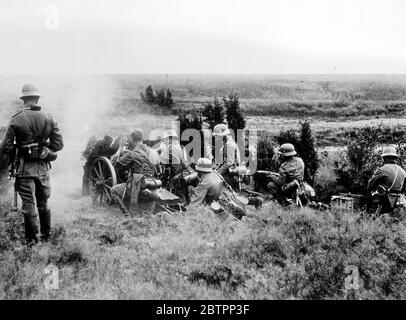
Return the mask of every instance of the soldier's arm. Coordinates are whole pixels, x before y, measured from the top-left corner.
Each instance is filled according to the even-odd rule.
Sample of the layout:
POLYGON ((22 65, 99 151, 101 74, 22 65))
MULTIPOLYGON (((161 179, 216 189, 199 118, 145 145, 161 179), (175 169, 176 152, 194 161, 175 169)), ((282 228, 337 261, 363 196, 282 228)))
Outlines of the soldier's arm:
POLYGON ((132 152, 126 152, 125 154, 120 157, 119 158, 117 161, 119 164, 126 168, 130 166, 133 160, 131 153, 132 152))
POLYGON ((367 190, 372 190, 376 188, 377 187, 382 176, 382 172, 380 168, 378 168, 374 173, 371 179, 368 181, 367 190))
POLYGON ((50 149, 56 152, 62 150, 64 145, 63 143, 63 139, 57 124, 51 117, 50 124, 51 122, 51 130, 49 138, 49 143, 48 145, 50 149))
POLYGON ((208 189, 207 188, 204 183, 199 183, 197 187, 194 190, 195 195, 192 199, 190 205, 193 206, 199 204, 201 204, 204 200, 207 194, 208 189))
POLYGON ((274 180, 275 184, 280 185, 278 186, 283 186, 285 184, 287 175, 287 171, 285 167, 285 165, 282 165, 279 170, 278 175, 279 176, 275 176, 276 178, 274 180))
POLYGON ((5 134, 4 139, 0 147, 0 148, 4 154, 9 154, 13 151, 13 147, 15 135, 15 132, 12 125, 10 123, 5 134))

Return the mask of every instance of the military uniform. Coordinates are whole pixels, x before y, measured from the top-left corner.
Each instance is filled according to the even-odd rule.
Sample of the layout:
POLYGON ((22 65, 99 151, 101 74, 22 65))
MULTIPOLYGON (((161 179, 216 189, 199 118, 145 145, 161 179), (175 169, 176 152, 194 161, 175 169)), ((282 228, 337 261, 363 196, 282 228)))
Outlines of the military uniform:
POLYGON ((388 192, 387 196, 383 200, 381 213, 391 212, 395 205, 396 200, 400 194, 403 190, 406 177, 406 172, 398 165, 394 163, 387 163, 375 171, 372 177, 368 182, 367 189, 373 191, 377 189, 380 185, 384 187, 388 192))
MULTIPOLYGON (((150 148, 143 144, 142 144, 135 147, 133 151, 127 152, 121 157, 117 161, 117 166, 118 166, 125 170, 129 170, 133 174, 140 174, 152 177, 156 175, 156 167, 159 162, 159 157, 156 152, 156 151, 150 148)), ((114 200, 118 203, 124 215, 129 215, 128 208, 131 201, 131 192, 128 181, 127 182, 118 184, 114 186, 111 190, 111 195, 114 200)))
POLYGON ((220 155, 222 155, 222 163, 220 163, 218 169, 217 167, 217 172, 223 176, 227 183, 234 187, 235 187, 234 179, 229 172, 229 168, 234 165, 238 166, 241 162, 240 152, 237 144, 232 138, 228 136, 226 141, 220 149, 220 155))
POLYGON ((11 120, 2 145, 2 149, 4 153, 8 154, 12 153, 14 140, 16 139, 17 146, 20 154, 16 177, 16 188, 22 200, 22 211, 25 221, 25 235, 28 243, 38 241, 37 236, 38 229, 37 224, 37 214, 35 210, 35 202, 37 206, 40 220, 40 230, 43 237, 48 237, 50 232, 51 222, 51 213, 47 203, 50 196, 49 170, 51 167, 49 162, 38 159, 34 160, 29 160, 27 153, 28 146, 34 143, 45 146, 55 152, 60 151, 63 147, 63 142, 62 137, 57 125, 52 118, 52 117, 42 112, 40 106, 32 106, 21 111, 14 115, 11 120))
POLYGON ((303 160, 299 157, 291 157, 285 162, 281 165, 278 174, 272 181, 268 183, 268 187, 270 192, 278 201, 283 202, 287 196, 290 196, 290 193, 284 189, 291 183, 297 181, 299 184, 303 182, 304 178, 304 174, 305 166, 303 160))
POLYGON ((214 172, 209 172, 211 173, 206 173, 202 174, 200 181, 196 188, 194 190, 194 196, 191 201, 190 205, 195 205, 203 203, 204 204, 210 204, 213 200, 217 200, 222 193, 224 189, 224 183, 222 179, 214 172))
POLYGON ((186 163, 186 155, 184 149, 180 144, 179 142, 173 142, 170 144, 165 144, 161 150, 160 157, 160 162, 166 166, 167 165, 171 167, 173 169, 174 173, 179 171, 184 163, 186 163))

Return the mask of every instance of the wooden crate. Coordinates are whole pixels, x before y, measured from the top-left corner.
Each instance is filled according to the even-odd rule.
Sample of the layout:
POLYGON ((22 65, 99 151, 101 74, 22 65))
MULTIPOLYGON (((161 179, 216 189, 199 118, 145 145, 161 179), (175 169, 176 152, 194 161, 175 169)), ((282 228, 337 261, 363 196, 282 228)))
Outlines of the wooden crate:
POLYGON ((352 194, 348 193, 347 194, 341 193, 338 195, 336 195, 332 197, 331 204, 331 208, 332 210, 341 211, 350 211, 352 212, 356 210, 360 210, 363 208, 365 200, 364 196, 356 194, 352 194))

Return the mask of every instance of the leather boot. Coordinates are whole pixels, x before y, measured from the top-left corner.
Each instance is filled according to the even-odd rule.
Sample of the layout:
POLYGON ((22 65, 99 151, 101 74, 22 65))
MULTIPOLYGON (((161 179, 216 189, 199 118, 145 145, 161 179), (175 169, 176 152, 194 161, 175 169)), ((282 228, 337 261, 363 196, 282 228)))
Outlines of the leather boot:
POLYGON ((120 198, 116 198, 116 202, 118 205, 120 209, 125 217, 129 217, 130 215, 129 211, 124 203, 124 201, 120 198))
POLYGON ((254 205, 256 209, 261 208, 262 208, 263 202, 263 198, 259 197, 248 197, 248 205, 254 205))
POLYGON ((37 237, 38 231, 38 220, 37 216, 32 216, 24 215, 24 219, 25 235, 27 246, 30 247, 38 243, 38 235, 37 237))
POLYGON ((39 209, 40 230, 41 234, 41 241, 47 242, 49 238, 50 234, 51 226, 51 212, 49 208, 45 209, 39 209))

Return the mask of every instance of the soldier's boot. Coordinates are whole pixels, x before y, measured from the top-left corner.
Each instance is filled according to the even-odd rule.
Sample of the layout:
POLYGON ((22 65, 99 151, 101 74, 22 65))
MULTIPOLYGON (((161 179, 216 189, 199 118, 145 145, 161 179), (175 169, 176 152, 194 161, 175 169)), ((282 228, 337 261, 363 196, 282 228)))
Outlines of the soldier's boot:
POLYGON ((41 234, 40 239, 43 242, 47 242, 49 239, 51 228, 51 212, 49 208, 40 208, 42 209, 38 209, 39 214, 40 226, 40 230, 41 234))
POLYGON ((24 215, 25 238, 26 240, 27 247, 32 247, 32 246, 37 244, 38 242, 38 220, 37 216, 31 215, 24 215))
POLYGON ((263 202, 264 201, 262 197, 248 197, 248 205, 254 205, 256 209, 258 209, 262 208, 263 202))
POLYGON ((129 217, 130 215, 130 213, 127 207, 124 203, 124 201, 120 198, 116 198, 115 200, 119 207, 125 217, 129 217))

